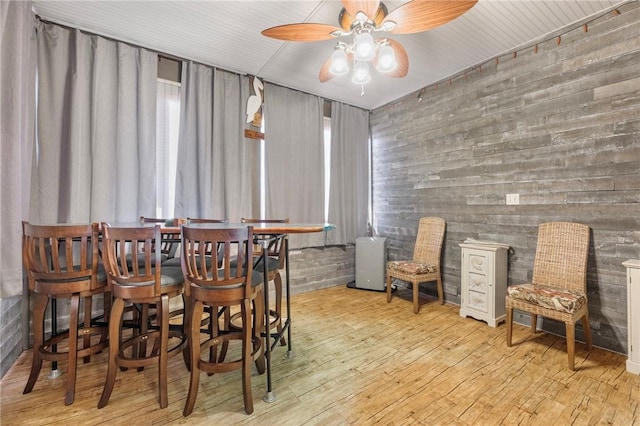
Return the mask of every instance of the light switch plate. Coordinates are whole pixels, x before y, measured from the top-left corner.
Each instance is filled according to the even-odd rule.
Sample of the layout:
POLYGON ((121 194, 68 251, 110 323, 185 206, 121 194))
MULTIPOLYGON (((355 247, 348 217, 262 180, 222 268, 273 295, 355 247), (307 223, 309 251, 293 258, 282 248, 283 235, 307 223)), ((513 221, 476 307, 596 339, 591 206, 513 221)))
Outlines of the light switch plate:
POLYGON ((519 205, 519 194, 517 193, 513 194, 506 194, 506 205, 519 205))

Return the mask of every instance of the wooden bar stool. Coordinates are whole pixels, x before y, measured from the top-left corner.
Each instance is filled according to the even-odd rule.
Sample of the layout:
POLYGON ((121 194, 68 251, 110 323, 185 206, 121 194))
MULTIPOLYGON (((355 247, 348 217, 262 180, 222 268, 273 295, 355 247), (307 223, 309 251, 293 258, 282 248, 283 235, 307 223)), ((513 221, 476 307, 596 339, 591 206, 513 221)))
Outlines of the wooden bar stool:
POLYGON ((78 358, 84 358, 84 363, 89 362, 90 356, 103 350, 107 345, 105 327, 92 326, 92 300, 94 295, 105 294, 105 306, 108 306, 107 283, 105 272, 98 264, 98 224, 42 226, 23 222, 23 261, 27 273, 29 289, 34 298, 33 309, 33 335, 34 343, 31 372, 23 393, 28 393, 32 391, 40 372, 43 360, 54 361, 68 360, 65 405, 71 405, 74 400, 77 364, 78 358), (68 330, 59 333, 55 330, 51 330, 51 337, 46 340, 44 325, 45 312, 49 301, 56 299, 70 299, 68 330), (79 324, 80 301, 84 301, 83 322, 79 324), (66 352, 56 350, 66 342, 67 346, 66 352))
POLYGON ((178 354, 186 345, 186 336, 181 331, 169 330, 169 299, 182 295, 184 279, 180 268, 162 267, 160 250, 161 232, 160 223, 154 226, 128 227, 113 227, 103 223, 105 267, 114 300, 110 316, 109 331, 110 346, 107 376, 98 408, 106 407, 114 387, 118 367, 124 369, 135 368, 139 371, 148 366, 157 365, 158 371, 159 403, 161 408, 168 406, 167 388, 167 372, 168 358, 178 354), (125 303, 132 303, 140 306, 141 315, 137 330, 130 336, 124 335, 123 318, 125 303), (151 325, 148 313, 150 307, 156 307, 155 325, 151 325), (145 260, 132 263, 131 259, 145 260))
MULTIPOLYGON (((285 238, 278 238, 272 242, 267 251, 266 256, 262 256, 262 248, 258 245, 254 246, 254 269, 261 273, 264 271, 263 261, 266 257, 268 281, 274 283, 275 295, 275 309, 269 309, 269 329, 275 328, 279 334, 282 332, 282 296, 283 292, 282 279, 280 272, 285 266, 285 238)), ((249 224, 278 223, 289 223, 289 219, 268 219, 242 218, 240 222, 249 224)), ((287 342, 283 334, 280 338, 280 345, 285 346, 287 342)))
POLYGON ((185 278, 187 300, 186 307, 191 376, 188 394, 183 413, 185 417, 192 413, 198 393, 200 372, 204 371, 210 374, 227 372, 241 369, 245 412, 250 415, 253 411, 253 402, 251 388, 251 363, 255 361, 258 372, 263 373, 265 369, 264 347, 261 335, 264 318, 263 276, 253 270, 253 227, 221 229, 210 229, 191 227, 185 224, 182 228, 182 267, 185 278), (239 309, 244 326, 241 330, 231 329, 226 317, 221 326, 216 316, 212 314, 212 325, 205 335, 206 339, 202 340, 200 323, 205 307, 210 307, 212 312, 216 312, 220 309, 227 310, 234 308, 239 309), (208 261, 203 254, 214 247, 218 247, 211 253, 222 253, 222 267, 218 269, 217 262, 208 261), (239 341, 241 348, 238 352, 233 351, 234 359, 227 359, 227 350, 232 341, 239 341), (201 354, 206 351, 210 354, 208 360, 202 359, 201 354), (235 266, 231 266, 231 257, 235 253, 235 266))

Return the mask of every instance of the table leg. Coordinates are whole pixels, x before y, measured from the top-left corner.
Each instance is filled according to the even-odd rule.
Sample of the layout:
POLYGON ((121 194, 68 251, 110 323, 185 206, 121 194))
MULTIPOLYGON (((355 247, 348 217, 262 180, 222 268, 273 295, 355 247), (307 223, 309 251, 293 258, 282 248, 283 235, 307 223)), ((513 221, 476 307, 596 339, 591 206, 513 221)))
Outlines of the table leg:
POLYGON ((286 356, 288 358, 293 358, 294 356, 292 349, 291 315, 290 292, 290 279, 289 258, 288 235, 284 240, 285 258, 286 284, 286 296, 287 318, 285 325, 287 329, 288 337, 287 341, 288 345, 288 348, 286 356))
POLYGON ((263 290, 265 302, 265 321, 264 325, 265 329, 265 353, 266 363, 267 385, 267 390, 265 396, 263 397, 263 401, 269 403, 274 402, 276 399, 274 392, 272 391, 271 374, 271 347, 270 324, 269 292, 268 283, 267 255, 269 244, 269 240, 265 240, 261 242, 263 251, 262 257, 264 286, 263 290))
MULTIPOLYGON (((57 298, 51 298, 51 337, 55 336, 57 332, 57 298)), ((54 379, 60 376, 61 374, 60 370, 58 369, 58 365, 57 361, 52 361, 51 366, 51 371, 47 377, 50 379, 54 379)), ((52 344, 52 352, 57 352, 57 344, 52 344)))

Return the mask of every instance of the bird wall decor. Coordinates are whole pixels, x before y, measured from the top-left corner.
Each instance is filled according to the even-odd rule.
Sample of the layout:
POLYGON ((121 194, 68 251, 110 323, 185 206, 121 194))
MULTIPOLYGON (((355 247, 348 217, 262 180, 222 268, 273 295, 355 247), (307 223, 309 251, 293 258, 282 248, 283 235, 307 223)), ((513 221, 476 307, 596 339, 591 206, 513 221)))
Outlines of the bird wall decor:
POLYGON ((261 109, 263 101, 263 91, 264 87, 262 82, 256 77, 252 77, 252 85, 254 94, 248 97, 246 107, 246 123, 250 123, 254 126, 260 128, 262 124, 262 118, 261 109))

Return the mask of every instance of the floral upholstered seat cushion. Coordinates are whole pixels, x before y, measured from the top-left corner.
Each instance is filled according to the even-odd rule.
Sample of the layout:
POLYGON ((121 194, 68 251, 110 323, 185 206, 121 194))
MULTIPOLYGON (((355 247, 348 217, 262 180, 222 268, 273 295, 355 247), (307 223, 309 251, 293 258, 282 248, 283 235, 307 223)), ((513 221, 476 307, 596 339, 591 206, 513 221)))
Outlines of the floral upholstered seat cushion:
POLYGON ((438 271, 436 265, 433 265, 408 261, 389 261, 387 264, 388 271, 394 271, 406 274, 421 274, 434 273, 438 271))
POLYGON ((568 313, 572 313, 584 306, 587 302, 586 295, 576 292, 568 290, 562 290, 552 287, 530 284, 524 284, 507 287, 507 293, 513 299, 520 300, 532 304, 568 313))

